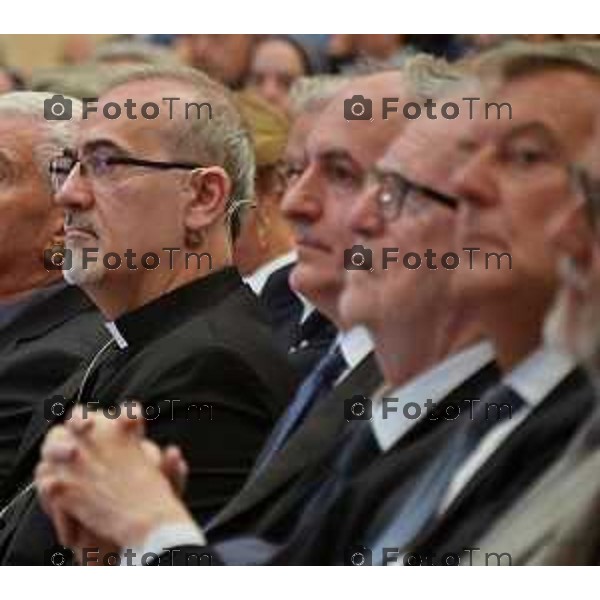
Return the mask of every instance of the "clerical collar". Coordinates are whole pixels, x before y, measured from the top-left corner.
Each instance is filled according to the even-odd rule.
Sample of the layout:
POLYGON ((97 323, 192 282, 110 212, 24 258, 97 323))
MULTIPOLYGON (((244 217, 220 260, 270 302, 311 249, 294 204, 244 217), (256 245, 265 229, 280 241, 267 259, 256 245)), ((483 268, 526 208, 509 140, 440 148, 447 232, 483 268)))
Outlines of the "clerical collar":
POLYGON ((234 267, 227 267, 180 287, 163 295, 143 306, 123 315, 114 321, 105 323, 106 327, 121 349, 145 343, 164 334, 187 320, 196 314, 208 309, 221 301, 243 283, 238 272, 234 267))

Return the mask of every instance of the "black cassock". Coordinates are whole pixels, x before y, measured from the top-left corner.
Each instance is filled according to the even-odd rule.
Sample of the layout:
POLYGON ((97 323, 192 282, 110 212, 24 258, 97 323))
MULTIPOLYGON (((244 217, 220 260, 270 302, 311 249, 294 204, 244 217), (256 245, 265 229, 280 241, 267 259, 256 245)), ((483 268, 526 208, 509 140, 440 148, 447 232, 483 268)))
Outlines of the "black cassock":
MULTIPOLYGON (((199 523, 206 523, 242 485, 265 439, 293 393, 296 382, 286 358, 276 345, 272 331, 254 294, 243 282, 234 268, 229 267, 163 295, 158 299, 117 319, 113 330, 119 332, 97 354, 92 365, 82 370, 58 391, 69 402, 87 402, 91 408, 103 410, 129 399, 142 401, 149 437, 160 445, 178 444, 191 468, 185 501, 199 523)), ((41 511, 34 492, 22 494, 7 513, 3 529, 0 533, 0 549, 4 564, 43 565, 56 541, 50 521, 41 511)), ((22 441, 15 482, 27 483, 37 460, 39 446, 50 425, 47 419, 52 417, 48 407, 39 406, 22 441)))

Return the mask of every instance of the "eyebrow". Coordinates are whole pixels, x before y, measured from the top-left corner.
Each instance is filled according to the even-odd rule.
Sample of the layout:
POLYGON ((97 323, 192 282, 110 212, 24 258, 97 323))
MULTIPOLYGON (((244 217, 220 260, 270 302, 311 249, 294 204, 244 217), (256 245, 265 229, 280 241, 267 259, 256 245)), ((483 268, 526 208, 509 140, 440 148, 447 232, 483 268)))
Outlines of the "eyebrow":
POLYGON ((347 150, 340 148, 334 148, 318 152, 317 155, 318 160, 325 161, 332 161, 341 160, 350 162, 358 168, 364 168, 354 158, 347 150))
POLYGON ((562 147, 560 141, 551 129, 545 124, 539 121, 531 121, 533 122, 524 123, 515 127, 503 136, 505 142, 510 141, 517 137, 524 135, 533 134, 542 138, 548 143, 558 149, 562 147))
MULTIPOLYGON (((505 144, 510 142, 521 136, 532 134, 542 138, 547 143, 557 150, 563 149, 560 141, 551 129, 544 123, 540 121, 530 121, 515 126, 507 132, 503 133, 500 137, 500 143, 505 144)), ((472 137, 468 135, 458 139, 456 148, 460 152, 465 152, 469 153, 477 150, 477 148, 482 144, 472 137)))
POLYGON ((82 153, 87 154, 93 153, 98 150, 111 150, 116 153, 127 156, 131 153, 126 150, 113 141, 108 139, 104 139, 100 138, 102 139, 93 140, 85 143, 81 149, 82 153))

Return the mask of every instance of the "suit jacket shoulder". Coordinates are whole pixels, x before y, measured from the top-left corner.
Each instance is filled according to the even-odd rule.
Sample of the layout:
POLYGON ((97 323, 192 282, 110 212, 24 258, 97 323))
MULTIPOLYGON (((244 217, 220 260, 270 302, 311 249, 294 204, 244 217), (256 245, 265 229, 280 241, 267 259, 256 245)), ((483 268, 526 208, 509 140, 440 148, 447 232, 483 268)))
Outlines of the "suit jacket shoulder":
MULTIPOLYGON (((346 422, 344 416, 344 400, 356 394, 369 396, 382 384, 382 376, 376 363, 375 356, 371 353, 333 390, 329 397, 318 404, 295 434, 290 439, 266 470, 248 483, 228 504, 217 516, 208 529, 212 540, 237 531, 264 533, 272 520, 280 521, 280 517, 272 518, 287 511, 288 502, 282 497, 287 494, 297 478, 327 455, 338 440, 346 422)), ((290 519, 294 514, 290 511, 290 519)))

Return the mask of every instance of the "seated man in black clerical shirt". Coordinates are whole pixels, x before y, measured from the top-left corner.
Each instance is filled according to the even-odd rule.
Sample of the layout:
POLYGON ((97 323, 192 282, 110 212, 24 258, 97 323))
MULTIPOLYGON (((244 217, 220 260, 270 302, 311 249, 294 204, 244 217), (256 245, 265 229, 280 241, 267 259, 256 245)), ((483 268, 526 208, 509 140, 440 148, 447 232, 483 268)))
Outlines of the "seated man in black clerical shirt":
MULTIPOLYGON (((191 466, 187 503, 199 522, 205 522, 240 488, 264 440, 293 392, 295 381, 284 353, 279 351, 258 300, 231 265, 231 226, 253 194, 254 161, 251 147, 225 89, 198 72, 132 67, 115 78, 80 123, 75 142, 51 163, 57 203, 64 212, 66 253, 64 276, 71 283, 78 285, 101 311, 111 336, 84 368, 57 391, 51 403, 80 404, 108 415, 126 409, 131 398, 140 401, 152 422, 148 435, 161 446, 176 442, 185 452, 191 466), (120 118, 111 119, 115 106, 123 107, 120 118), (127 112, 140 110, 137 119, 129 118, 127 112), (154 110, 158 114, 154 119, 146 117, 154 110)), ((53 544, 53 530, 30 493, 21 491, 4 513, 6 522, 0 542, 6 562, 34 564, 43 562, 46 549, 53 544)), ((26 487, 41 442, 56 413, 40 404, 22 441, 15 475, 26 487)))

